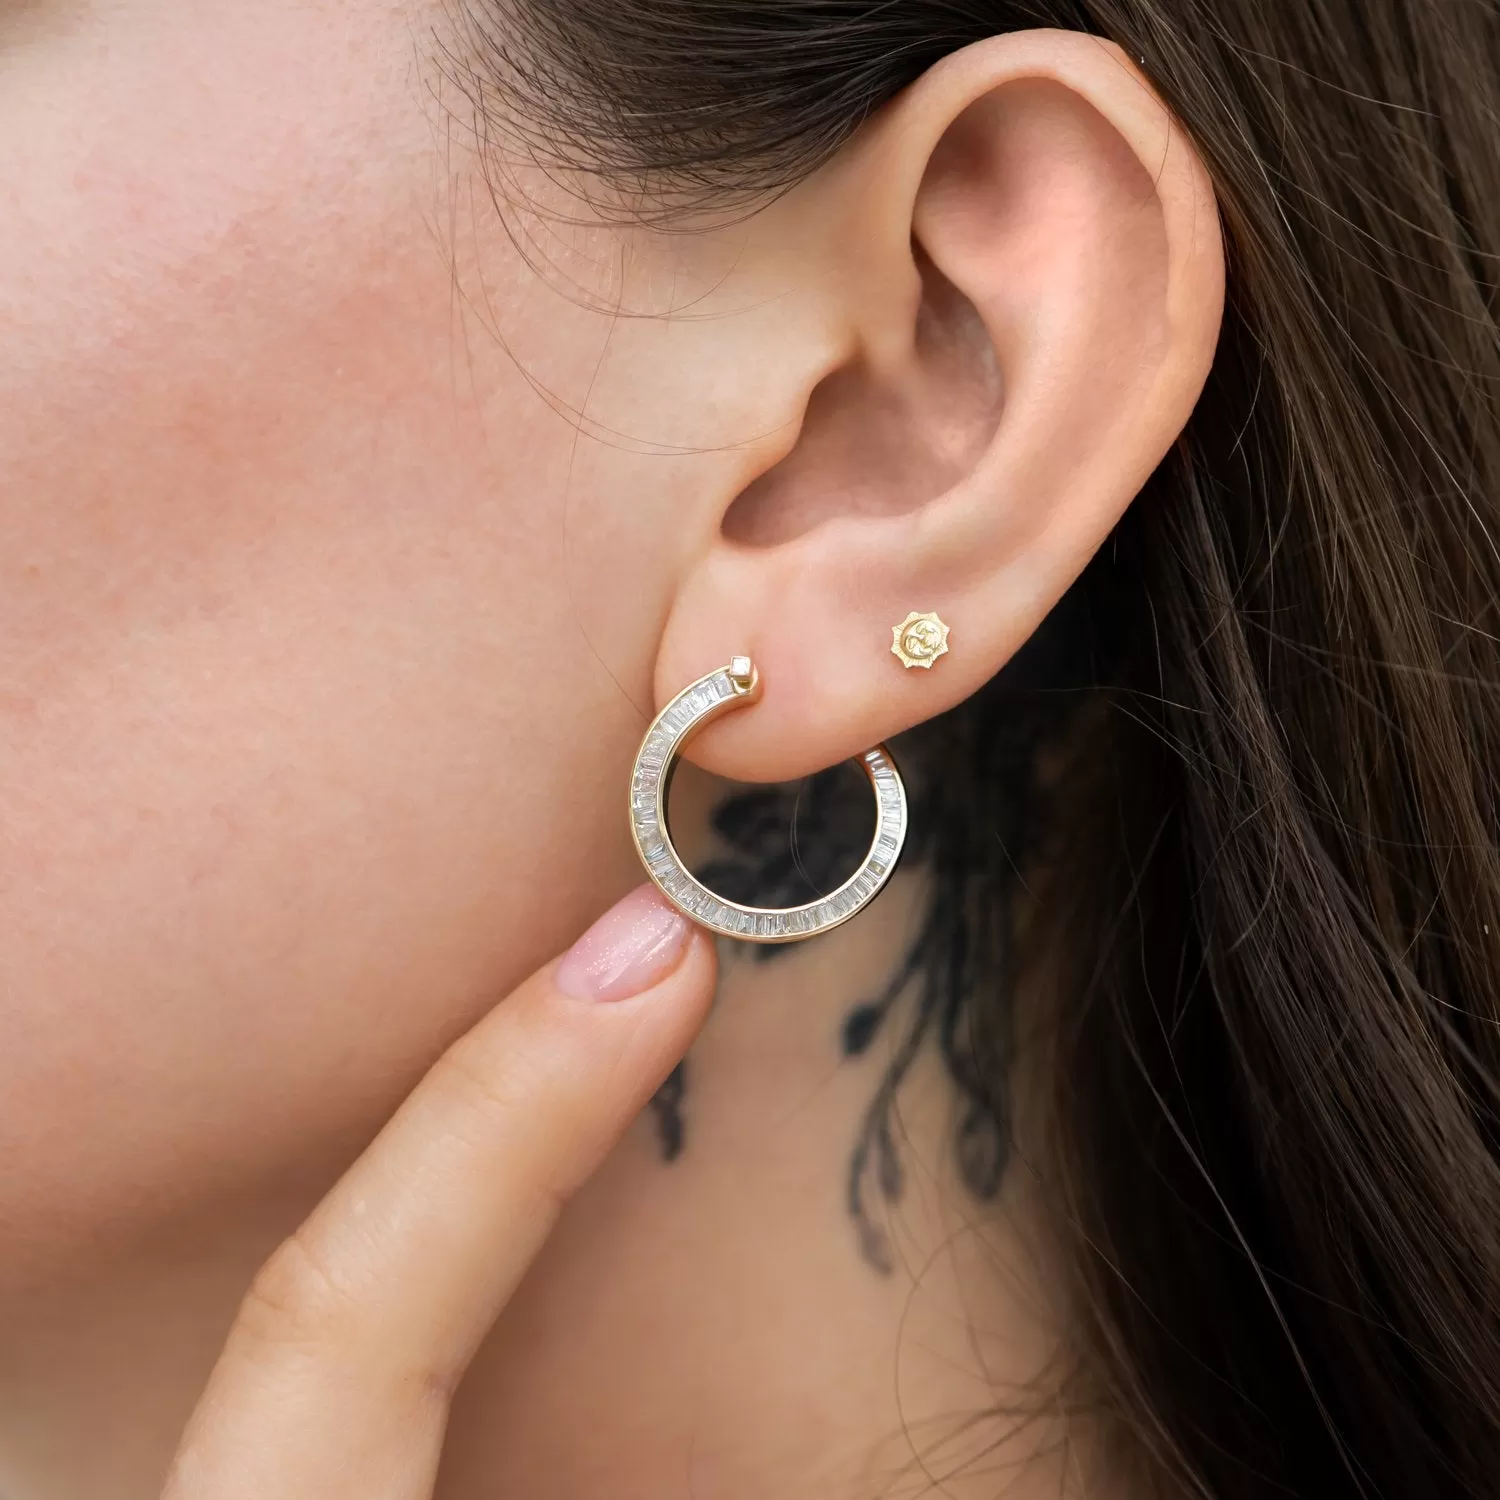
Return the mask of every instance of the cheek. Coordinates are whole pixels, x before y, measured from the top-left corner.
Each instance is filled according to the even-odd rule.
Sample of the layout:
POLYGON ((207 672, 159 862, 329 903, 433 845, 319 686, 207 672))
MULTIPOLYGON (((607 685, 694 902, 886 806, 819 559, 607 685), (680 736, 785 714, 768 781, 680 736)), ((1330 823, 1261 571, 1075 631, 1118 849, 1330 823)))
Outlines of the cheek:
MULTIPOLYGON (((0 56, 0 139, 27 143, 0 167, 0 319, 7 351, 0 365, 0 998, 0 1216, 40 1255, 300 1158, 386 1112, 432 1052, 553 950, 633 874, 624 836, 623 786, 640 720, 577 626, 560 508, 574 436, 470 313, 452 275, 451 191, 407 25, 381 6, 109 6, 95 29, 0 56)), ((522 347, 527 376, 566 393, 587 387, 608 323, 548 293, 496 235, 485 246, 486 294, 522 347)), ((591 608, 629 639, 662 615, 647 579, 591 583, 591 608)))

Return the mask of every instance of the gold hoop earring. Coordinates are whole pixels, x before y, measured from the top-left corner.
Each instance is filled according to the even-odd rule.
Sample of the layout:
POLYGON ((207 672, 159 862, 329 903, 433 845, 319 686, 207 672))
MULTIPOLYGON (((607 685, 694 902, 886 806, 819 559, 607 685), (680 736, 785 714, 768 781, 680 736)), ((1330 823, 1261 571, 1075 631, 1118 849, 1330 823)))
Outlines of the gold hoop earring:
POLYGON ((869 780, 876 799, 877 817, 873 840, 860 868, 832 893, 802 905, 784 909, 753 908, 721 898, 697 880, 685 866, 672 841, 667 822, 667 797, 673 771, 683 747, 698 731, 724 713, 753 704, 760 695, 760 676, 749 657, 734 657, 729 664, 692 683, 667 704, 646 732, 635 762, 630 791, 630 817, 634 841, 647 872, 669 901, 694 921, 723 936, 764 944, 804 940, 843 924, 875 898, 893 872, 906 837, 908 812, 904 784, 884 745, 866 751, 857 761, 869 780))

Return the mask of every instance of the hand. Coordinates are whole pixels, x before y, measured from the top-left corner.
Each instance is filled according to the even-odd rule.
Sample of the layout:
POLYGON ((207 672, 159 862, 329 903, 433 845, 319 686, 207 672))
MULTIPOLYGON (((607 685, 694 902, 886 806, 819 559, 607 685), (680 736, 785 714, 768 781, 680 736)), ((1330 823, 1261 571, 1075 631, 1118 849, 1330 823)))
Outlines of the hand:
POLYGON ((452 1393, 483 1337, 546 1238, 568 1197, 585 1181, 687 1048, 709 1010, 716 970, 711 942, 645 886, 604 916, 565 957, 525 982, 440 1059, 378 1137, 255 1279, 179 1448, 163 1500, 419 1500, 433 1489, 452 1393))

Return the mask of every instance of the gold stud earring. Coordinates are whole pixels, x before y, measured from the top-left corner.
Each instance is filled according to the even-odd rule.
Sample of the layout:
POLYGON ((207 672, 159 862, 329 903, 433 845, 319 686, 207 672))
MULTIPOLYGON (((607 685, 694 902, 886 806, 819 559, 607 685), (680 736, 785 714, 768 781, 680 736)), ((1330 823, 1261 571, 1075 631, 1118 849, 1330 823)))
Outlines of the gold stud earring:
POLYGON ((905 791, 899 772, 885 747, 878 745, 857 758, 876 798, 876 823, 871 845, 858 870, 829 895, 793 908, 762 910, 719 897, 691 875, 675 847, 667 826, 667 801, 672 772, 682 748, 696 732, 721 714, 753 704, 760 695, 761 679, 750 657, 736 656, 727 665, 689 685, 664 708, 647 731, 636 758, 630 790, 630 819, 634 841, 647 873, 665 895, 685 915, 720 935, 760 944, 803 940, 839 926, 874 899, 892 874, 906 838, 908 812, 905 791))
POLYGON ((919 667, 930 669, 938 657, 948 652, 949 628, 935 612, 917 612, 913 611, 898 625, 892 628, 893 637, 892 652, 907 668, 919 667))

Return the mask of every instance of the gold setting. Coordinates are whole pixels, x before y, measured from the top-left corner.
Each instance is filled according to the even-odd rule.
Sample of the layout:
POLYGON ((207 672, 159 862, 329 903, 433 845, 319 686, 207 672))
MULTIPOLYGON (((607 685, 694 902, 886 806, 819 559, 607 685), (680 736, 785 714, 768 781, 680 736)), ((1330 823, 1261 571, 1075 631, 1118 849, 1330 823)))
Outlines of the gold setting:
POLYGON ((930 669, 938 658, 949 651, 949 628, 935 612, 919 612, 913 611, 899 625, 892 627, 893 641, 891 652, 909 669, 915 667, 930 669))
POLYGON ((684 746, 699 730, 719 716, 753 704, 761 696, 761 678, 750 657, 735 656, 729 664, 689 685, 663 709, 644 736, 633 770, 630 797, 630 822, 636 847, 649 876, 673 904, 692 920, 722 936, 757 943, 785 943, 812 937, 843 924, 874 899, 892 874, 906 838, 908 811, 900 774, 885 747, 878 745, 857 758, 876 800, 876 825, 871 845, 858 870, 833 892, 797 907, 781 909, 752 908, 720 897, 697 880, 682 861, 667 826, 667 796, 673 769, 684 746))

